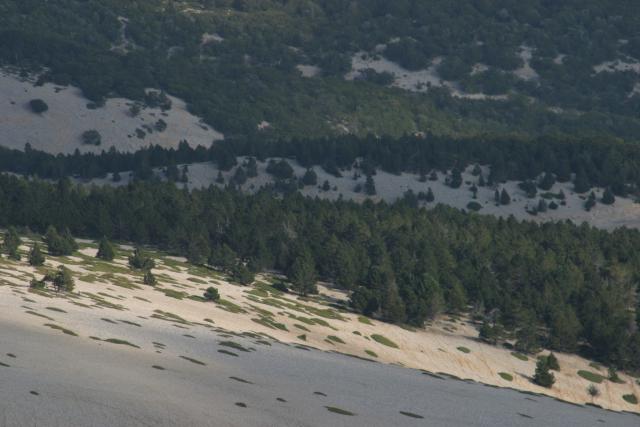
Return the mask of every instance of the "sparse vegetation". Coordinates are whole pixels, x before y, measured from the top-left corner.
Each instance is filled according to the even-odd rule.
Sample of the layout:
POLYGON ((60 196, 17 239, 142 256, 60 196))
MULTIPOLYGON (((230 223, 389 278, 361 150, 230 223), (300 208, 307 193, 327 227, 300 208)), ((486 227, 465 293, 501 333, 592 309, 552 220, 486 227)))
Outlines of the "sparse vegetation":
POLYGON ((383 345, 393 348, 399 348, 399 347, 396 343, 389 339, 381 335, 377 334, 372 334, 371 337, 373 340, 383 345))

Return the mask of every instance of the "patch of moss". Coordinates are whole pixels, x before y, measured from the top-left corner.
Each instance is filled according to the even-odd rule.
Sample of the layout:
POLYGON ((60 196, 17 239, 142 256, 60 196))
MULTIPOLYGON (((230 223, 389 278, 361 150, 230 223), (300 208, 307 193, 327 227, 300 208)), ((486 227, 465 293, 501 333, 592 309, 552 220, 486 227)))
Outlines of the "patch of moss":
POLYGON ((606 378, 603 376, 589 371, 583 370, 579 370, 577 373, 579 376, 589 381, 599 384, 603 382, 606 378))

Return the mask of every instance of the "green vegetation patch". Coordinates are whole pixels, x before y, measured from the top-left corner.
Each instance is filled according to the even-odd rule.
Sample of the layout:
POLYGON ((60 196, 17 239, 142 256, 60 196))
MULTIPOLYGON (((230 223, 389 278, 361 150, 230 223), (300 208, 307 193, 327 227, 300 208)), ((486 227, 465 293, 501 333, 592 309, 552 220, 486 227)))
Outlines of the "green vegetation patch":
POLYGON ((373 326, 373 324, 369 318, 364 316, 358 316, 358 321, 361 323, 373 326))
POLYGON ((370 350, 365 350, 365 353, 372 357, 378 358, 378 356, 374 351, 370 350))
POLYGON ((638 404, 638 399, 635 394, 625 394, 624 396, 623 394, 623 399, 627 402, 634 405, 638 404))
POLYGON ((521 353, 515 352, 511 352, 511 355, 516 358, 522 361, 528 361, 529 359, 527 356, 521 353))
POLYGON ((471 350, 468 348, 463 346, 459 346, 458 348, 457 346, 457 350, 463 353, 467 354, 471 353, 471 350))
POLYGON ((342 339, 336 336, 332 335, 326 337, 330 341, 342 344, 346 344, 342 339))
POLYGON ((513 381, 513 377, 511 374, 503 372, 499 372, 498 375, 503 379, 510 382, 513 381))
POLYGON ((245 352, 249 352, 250 351, 238 343, 231 341, 222 341, 218 343, 220 344, 218 345, 232 348, 239 351, 245 352))
POLYGON ((425 417, 414 413, 413 413, 405 411, 399 411, 399 413, 403 415, 411 418, 422 419, 425 417))
POLYGON ((216 302, 219 308, 230 312, 235 314, 240 313, 247 313, 247 311, 243 309, 238 305, 230 301, 221 298, 221 299, 216 302))
POLYGON ((589 381, 600 384, 601 383, 607 378, 603 376, 593 372, 584 370, 579 370, 577 373, 579 376, 589 381))
POLYGON ((35 316, 39 317, 44 318, 51 321, 55 321, 56 320, 52 318, 43 314, 38 313, 32 310, 28 310, 24 312, 26 313, 35 316))
POLYGON ((372 339, 380 344, 393 348, 399 348, 399 347, 396 343, 389 339, 379 334, 372 334, 371 337, 372 339))

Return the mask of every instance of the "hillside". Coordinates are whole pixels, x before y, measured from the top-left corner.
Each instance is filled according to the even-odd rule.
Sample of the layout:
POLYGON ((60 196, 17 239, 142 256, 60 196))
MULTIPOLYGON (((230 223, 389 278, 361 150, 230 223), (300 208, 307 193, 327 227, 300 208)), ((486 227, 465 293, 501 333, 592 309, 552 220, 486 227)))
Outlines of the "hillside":
MULTIPOLYGON (((128 421, 137 425, 153 419, 162 425, 183 420, 198 424, 208 412, 201 395, 214 392, 216 420, 233 425, 256 422, 259 412, 287 425, 334 417, 322 407, 336 407, 355 413, 355 425, 412 424, 399 411, 434 419, 433 404, 461 386, 452 377, 531 392, 535 398, 495 393, 490 389, 473 391, 481 399, 511 400, 512 425, 520 425, 520 417, 544 419, 546 425, 557 425, 559 413, 575 413, 575 423, 606 419, 609 425, 631 425, 632 417, 567 406, 563 409, 535 394, 544 394, 581 405, 587 403, 617 410, 638 411, 637 405, 628 404, 621 396, 640 393, 636 379, 620 373, 620 384, 604 380, 599 386, 601 394, 593 399, 587 392, 589 381, 577 375, 578 370, 605 374, 598 365, 569 354, 557 354, 562 370, 556 373, 557 383, 550 391, 530 382, 536 360, 479 342, 475 324, 464 317, 446 316, 429 323, 425 329, 402 328, 359 316, 346 310, 344 294, 324 287, 316 298, 282 293, 270 285, 278 278, 261 275, 253 286, 241 286, 216 271, 188 265, 185 261, 148 249, 157 265, 153 271, 159 283, 154 287, 142 284, 141 273, 128 268, 126 259, 132 247, 118 246, 118 257, 112 262, 97 260, 95 243, 82 240, 79 253, 66 257, 49 257, 44 267, 31 268, 26 262, 3 259, 0 267, 2 304, 0 322, 5 333, 0 337, 2 372, 10 380, 4 402, 10 422, 26 399, 42 402, 30 418, 36 422, 55 401, 54 420, 80 420, 101 412, 119 426, 128 421), (71 269, 76 288, 70 293, 29 289, 29 281, 62 264, 71 269), (383 378, 393 378, 406 398, 393 402, 388 387, 373 386, 383 378), (414 399, 410 389, 437 386, 432 404, 414 399), (214 303, 200 298, 207 287, 214 285, 222 298, 214 303), (347 379, 366 372, 356 383, 371 381, 372 388, 354 390, 347 379), (173 394, 158 394, 169 378, 179 379, 173 394), (370 361, 404 367, 406 371, 384 367, 375 368, 370 361), (347 360, 330 353, 348 354, 371 361, 347 360), (40 356, 44 343, 52 356, 46 362, 40 356), (36 341, 13 339, 20 335, 37 337, 36 341), (154 387, 154 396, 143 397, 147 387, 154 387), (519 409, 525 401, 540 402, 525 409, 519 409), (100 410, 104 398, 111 403, 100 410), (248 406, 243 410, 234 399, 248 406), (112 407, 125 412, 122 417, 112 407)), ((437 425, 468 425, 467 410, 460 413, 438 411, 437 425)), ((26 256, 31 244, 28 239, 20 251, 26 256)), ((502 414, 501 419, 511 419, 511 415, 502 414)))
POLYGON ((640 125, 634 113, 638 104, 639 61, 638 6, 635 1, 571 1, 560 4, 535 0, 523 7, 520 1, 505 0, 496 5, 468 0, 454 4, 442 0, 382 2, 375 0, 359 0, 355 2, 222 0, 190 0, 186 1, 146 0, 136 2, 59 0, 45 2, 4 0, 0 4, 0 62, 29 70, 47 70, 43 78, 61 85, 74 83, 95 103, 113 95, 140 101, 146 88, 158 88, 187 101, 192 111, 225 135, 267 137, 322 136, 346 133, 389 135, 429 131, 439 134, 467 135, 488 132, 494 133, 612 135, 635 139, 640 125))

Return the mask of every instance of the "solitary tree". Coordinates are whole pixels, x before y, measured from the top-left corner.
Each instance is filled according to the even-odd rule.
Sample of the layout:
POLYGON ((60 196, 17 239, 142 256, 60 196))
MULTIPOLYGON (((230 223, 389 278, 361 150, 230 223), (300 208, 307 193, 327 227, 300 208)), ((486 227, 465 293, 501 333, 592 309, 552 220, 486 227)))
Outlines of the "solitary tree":
POLYGON ((146 285, 152 286, 156 286, 157 282, 155 276, 150 269, 145 271, 143 279, 143 283, 146 285))
POLYGON ((208 301, 217 301, 220 299, 220 295, 217 289, 213 287, 208 287, 205 292, 203 296, 208 301))
POLYGON ((550 372, 550 369, 548 363, 547 358, 540 358, 536 365, 536 370, 533 378, 535 383, 543 387, 551 388, 555 382, 555 378, 554 374, 550 372))
POLYGON ((35 242, 29 254, 29 264, 32 266, 41 266, 43 265, 45 261, 45 257, 40 248, 40 247, 39 243, 35 242))
POLYGON ((70 270, 62 264, 58 269, 58 270, 53 277, 53 284, 58 292, 63 291, 68 292, 72 292, 75 286, 75 283, 70 270))
POLYGON ((46 112, 49 108, 45 101, 41 99, 34 99, 29 102, 29 105, 31 109, 34 113, 39 114, 46 112))
POLYGON ((560 367, 559 362, 556 356, 552 352, 546 357, 548 366, 550 370, 560 371, 560 367))
POLYGON ((606 205, 611 205, 615 203, 615 197, 613 193, 610 188, 606 188, 604 192, 602 197, 601 202, 606 205))
POLYGON ((500 194, 500 204, 505 205, 509 205, 511 201, 511 198, 506 190, 506 189, 503 188, 500 194))
POLYGON ((4 243, 3 241, 4 251, 6 252, 10 259, 18 261, 20 259, 20 255, 18 250, 21 243, 21 240, 16 230, 12 227, 10 227, 4 237, 4 243))
POLYGON ((149 257, 139 248, 135 248, 134 252, 128 259, 129 265, 132 269, 148 271, 155 267, 155 262, 149 257))
POLYGON ((100 241, 98 251, 96 257, 105 261, 112 261, 115 257, 115 252, 113 247, 106 237, 103 237, 100 241))
POLYGON ((365 189, 365 193, 370 196, 376 195, 377 191, 376 190, 375 183, 372 176, 371 175, 367 175, 365 184, 364 189, 365 189))
POLYGON ((306 186, 316 185, 317 183, 317 175, 316 173, 313 169, 309 168, 305 173, 302 179, 302 183, 306 186))

